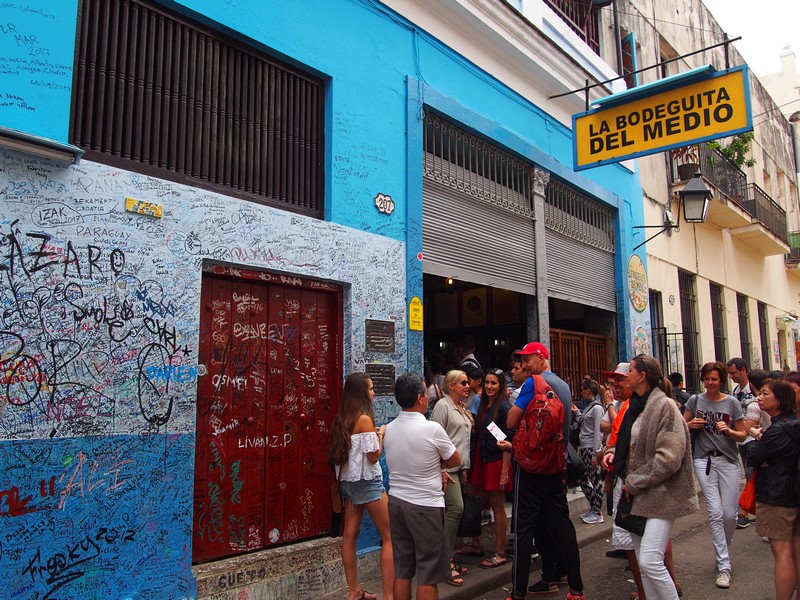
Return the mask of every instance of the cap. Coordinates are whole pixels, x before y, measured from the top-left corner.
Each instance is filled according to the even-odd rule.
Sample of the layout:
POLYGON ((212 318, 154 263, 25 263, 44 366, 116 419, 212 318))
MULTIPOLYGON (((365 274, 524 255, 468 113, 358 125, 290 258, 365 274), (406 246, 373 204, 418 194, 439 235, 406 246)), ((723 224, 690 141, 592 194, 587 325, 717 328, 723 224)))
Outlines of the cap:
POLYGON ((603 375, 607 377, 618 378, 622 378, 627 377, 630 369, 630 362, 620 362, 616 367, 615 371, 604 371, 603 375))
POLYGON ((549 359, 549 354, 548 349, 544 345, 539 342, 530 342, 524 346, 521 350, 517 351, 516 354, 523 355, 530 355, 535 354, 540 356, 545 359, 549 359))

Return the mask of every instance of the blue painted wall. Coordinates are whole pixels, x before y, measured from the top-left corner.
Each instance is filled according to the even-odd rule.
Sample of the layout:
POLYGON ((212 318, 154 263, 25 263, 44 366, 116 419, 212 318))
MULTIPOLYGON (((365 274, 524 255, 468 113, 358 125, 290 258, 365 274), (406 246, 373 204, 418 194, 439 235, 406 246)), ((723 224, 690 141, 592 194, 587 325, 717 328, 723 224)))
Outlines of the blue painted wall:
MULTIPOLYGON (((422 106, 427 105, 514 150, 619 211, 618 271, 620 338, 630 344, 631 318, 625 279, 626 249, 633 246, 630 225, 643 222, 639 177, 616 165, 575 174, 571 170, 571 131, 491 77, 377 2, 366 0, 287 2, 281 0, 182 1, 165 3, 321 75, 327 82, 326 223, 90 162, 68 167, 0 151, 0 353, 0 515, 0 585, 18 599, 51 593, 61 598, 178 597, 195 595, 190 567, 195 378, 175 382, 169 400, 175 408, 165 426, 154 426, 135 394, 137 352, 154 340, 141 322, 153 305, 134 300, 131 320, 123 325, 132 334, 116 342, 108 325, 76 330, 70 310, 72 284, 79 284, 82 305, 123 302, 144 282, 159 281, 164 297, 180 305, 169 321, 197 357, 200 265, 205 257, 343 282, 348 290, 345 306, 345 372, 380 359, 394 364, 398 371, 421 368, 423 334, 404 331, 406 305, 414 295, 422 298, 421 225, 422 106), (77 273, 73 264, 26 273, 20 262, 31 265, 40 235, 52 236, 54 249, 96 247, 105 258, 118 248, 126 257, 124 269, 77 273), (399 322, 397 351, 388 356, 365 353, 363 323, 366 318, 393 319, 399 322), (124 212, 125 196, 165 204, 165 218, 158 221, 124 212), (47 387, 15 379, 28 355, 49 378, 47 387), (396 207, 390 216, 377 212, 373 200, 378 193, 391 195, 396 207), (69 386, 69 392, 54 394, 51 383, 69 386), (60 339, 57 354, 47 343, 60 339)), ((67 142, 71 73, 65 90, 48 98, 48 119, 3 110, 3 125, 67 142)), ((62 31, 54 33, 59 65, 71 64, 75 2, 45 2, 58 12, 62 31)), ((39 86, 22 76, 14 80, 20 98, 34 98, 39 86)), ((362 550, 376 546, 375 530, 366 526, 358 547, 362 550)), ((380 421, 391 418, 395 407, 384 398, 375 410, 380 421)), ((9 60, 0 57, 0 68, 8 68, 9 60)), ((7 56, 10 38, 1 38, 7 56)))
POLYGON ((17 2, 3 2, 0 12, 0 126, 66 143, 68 135, 70 100, 72 84, 75 26, 78 0, 42 0, 31 2, 21 0, 17 2))

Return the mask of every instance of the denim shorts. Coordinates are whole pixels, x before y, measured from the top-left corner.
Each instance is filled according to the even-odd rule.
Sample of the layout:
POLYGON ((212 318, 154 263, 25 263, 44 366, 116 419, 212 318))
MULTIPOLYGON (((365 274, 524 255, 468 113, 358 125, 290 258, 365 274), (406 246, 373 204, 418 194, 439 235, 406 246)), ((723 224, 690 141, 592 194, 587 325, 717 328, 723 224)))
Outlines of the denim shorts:
POLYGON ((362 505, 379 500, 384 491, 383 481, 381 477, 370 480, 360 480, 355 482, 345 481, 340 481, 340 493, 343 499, 349 499, 353 504, 362 505))

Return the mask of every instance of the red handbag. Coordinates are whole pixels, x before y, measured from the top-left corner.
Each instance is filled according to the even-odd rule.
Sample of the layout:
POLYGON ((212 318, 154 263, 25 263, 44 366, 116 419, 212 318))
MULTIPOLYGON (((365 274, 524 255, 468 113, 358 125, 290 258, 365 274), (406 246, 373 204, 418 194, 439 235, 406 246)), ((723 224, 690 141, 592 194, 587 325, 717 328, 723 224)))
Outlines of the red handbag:
POLYGON ((756 506, 756 494, 755 489, 756 471, 754 470, 753 474, 746 484, 739 498, 738 503, 742 510, 750 514, 755 514, 756 506))

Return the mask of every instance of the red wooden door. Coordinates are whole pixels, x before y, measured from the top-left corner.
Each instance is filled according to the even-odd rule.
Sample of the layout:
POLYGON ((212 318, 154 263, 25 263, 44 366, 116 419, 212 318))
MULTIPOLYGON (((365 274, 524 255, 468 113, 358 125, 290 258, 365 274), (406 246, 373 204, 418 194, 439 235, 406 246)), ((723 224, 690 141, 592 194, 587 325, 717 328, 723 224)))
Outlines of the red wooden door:
POLYGON ((198 381, 194 505, 193 562, 201 562, 326 534, 331 524, 329 485, 334 480, 326 461, 330 426, 338 408, 341 373, 341 290, 334 285, 305 279, 236 269, 234 278, 229 268, 215 267, 204 273, 201 300, 199 361, 207 371, 198 381))

